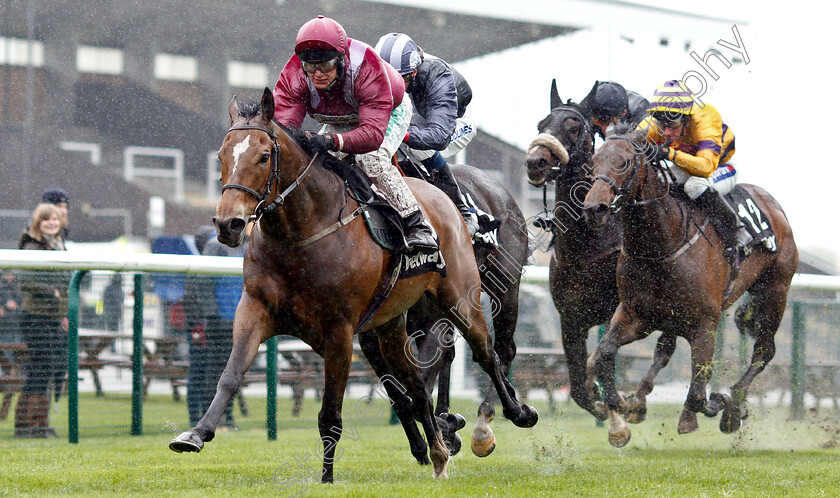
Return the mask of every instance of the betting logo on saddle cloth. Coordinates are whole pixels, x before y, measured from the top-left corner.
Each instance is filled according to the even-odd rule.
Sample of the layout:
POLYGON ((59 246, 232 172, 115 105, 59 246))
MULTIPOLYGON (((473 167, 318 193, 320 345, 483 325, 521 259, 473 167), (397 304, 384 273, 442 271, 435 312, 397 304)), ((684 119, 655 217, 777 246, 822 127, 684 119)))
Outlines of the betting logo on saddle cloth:
POLYGON ((776 241, 775 235, 768 219, 745 189, 739 185, 737 185, 730 193, 725 196, 753 237, 753 241, 750 246, 753 247, 757 246, 762 247, 769 253, 775 253, 779 250, 776 241))

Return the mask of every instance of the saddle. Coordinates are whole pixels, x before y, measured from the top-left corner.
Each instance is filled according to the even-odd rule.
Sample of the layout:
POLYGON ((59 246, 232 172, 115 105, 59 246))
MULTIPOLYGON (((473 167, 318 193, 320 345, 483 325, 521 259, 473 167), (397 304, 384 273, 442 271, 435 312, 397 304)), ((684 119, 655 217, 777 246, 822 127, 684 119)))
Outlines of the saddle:
POLYGON ((350 195, 359 203, 362 216, 374 241, 384 249, 401 256, 399 268, 399 279, 412 277, 430 271, 435 271, 446 277, 445 261, 439 251, 432 253, 421 251, 413 253, 406 252, 403 223, 398 213, 385 201, 367 176, 354 164, 349 164, 326 153, 322 162, 324 166, 342 179, 350 195))

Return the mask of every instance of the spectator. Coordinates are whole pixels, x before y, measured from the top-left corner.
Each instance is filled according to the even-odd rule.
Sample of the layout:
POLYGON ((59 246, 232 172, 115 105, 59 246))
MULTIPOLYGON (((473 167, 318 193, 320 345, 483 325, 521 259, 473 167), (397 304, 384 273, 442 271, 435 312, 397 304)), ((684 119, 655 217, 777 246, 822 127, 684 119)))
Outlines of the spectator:
POLYGON ((123 280, 121 273, 116 272, 111 276, 110 280, 103 293, 103 312, 105 329, 111 331, 119 331, 122 316, 124 300, 124 293, 122 287, 123 280))
MULTIPOLYGON (((205 411, 204 402, 205 381, 207 366, 207 350, 205 310, 212 305, 212 278, 205 275, 189 275, 186 281, 183 302, 187 327, 189 331, 189 371, 187 385, 187 403, 190 425, 195 427, 205 411)), ((206 225, 199 228, 195 236, 195 243, 199 253, 203 251, 207 242, 215 233, 215 227, 206 225)))
POLYGON ((42 194, 42 203, 49 203, 55 205, 59 211, 59 217, 61 221, 61 236, 60 238, 62 246, 66 240, 69 232, 67 228, 68 222, 69 196, 61 189, 49 189, 42 194))
MULTIPOLYGON (((20 333, 28 348, 28 359, 24 367, 26 377, 16 409, 15 422, 15 437, 46 438, 56 437, 55 431, 49 427, 49 408, 50 400, 47 395, 50 379, 62 379, 66 371, 66 357, 68 322, 67 311, 69 274, 62 272, 41 272, 20 273, 20 287, 24 294, 20 318, 20 333)), ((20 237, 18 248, 28 250, 63 250, 60 232, 62 227, 59 209, 53 204, 45 203, 37 206, 33 213, 30 226, 20 237)))
POLYGON ((0 342, 15 343, 20 341, 18 323, 19 319, 18 315, 22 299, 22 295, 17 281, 17 277, 15 273, 9 270, 2 270, 0 277, 0 342))
MULTIPOLYGON (((205 313, 207 353, 206 373, 204 381, 204 398, 201 409, 202 413, 207 410, 215 395, 218 382, 229 358, 232 348, 233 321, 236 309, 242 294, 243 282, 243 277, 223 276, 211 279, 211 294, 205 313)), ((245 242, 236 248, 231 248, 220 243, 214 236, 208 240, 201 254, 210 256, 244 257, 245 242)), ((235 429, 232 408, 233 396, 225 409, 223 423, 227 427, 235 429)), ((249 223, 246 229, 246 241, 252 227, 249 223)))

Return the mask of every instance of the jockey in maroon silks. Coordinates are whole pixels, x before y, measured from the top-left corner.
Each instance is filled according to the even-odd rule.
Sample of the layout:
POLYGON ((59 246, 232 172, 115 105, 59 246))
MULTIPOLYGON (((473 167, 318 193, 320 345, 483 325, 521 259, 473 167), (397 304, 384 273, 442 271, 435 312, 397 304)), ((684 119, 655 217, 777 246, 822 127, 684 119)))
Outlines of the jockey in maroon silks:
POLYGON ((274 90, 275 110, 274 118, 282 125, 300 127, 307 113, 323 126, 319 135, 311 135, 310 141, 317 146, 336 153, 355 154, 357 163, 382 193, 387 201, 402 217, 406 226, 406 248, 438 249, 431 226, 425 221, 418 202, 391 161, 410 124, 412 109, 410 100, 403 98, 405 89, 402 77, 367 44, 347 37, 341 25, 333 19, 319 16, 302 25, 297 35, 294 54, 282 70, 274 90))

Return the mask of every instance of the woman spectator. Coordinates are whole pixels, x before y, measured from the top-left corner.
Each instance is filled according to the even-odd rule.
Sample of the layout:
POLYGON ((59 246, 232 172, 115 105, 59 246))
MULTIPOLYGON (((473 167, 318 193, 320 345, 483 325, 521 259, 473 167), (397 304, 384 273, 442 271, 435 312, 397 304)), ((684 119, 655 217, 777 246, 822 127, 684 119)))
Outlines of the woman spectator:
MULTIPOLYGON (((48 395, 49 380, 62 378, 66 370, 66 350, 68 325, 67 312, 69 275, 64 272, 40 272, 23 273, 19 275, 20 287, 24 294, 20 317, 20 333, 28 348, 28 359, 24 367, 26 378, 16 409, 15 422, 15 437, 44 438, 56 437, 55 430, 49 427, 49 411, 50 399, 48 395)), ((64 250, 60 233, 62 226, 59 210, 54 204, 45 203, 37 206, 32 215, 30 226, 20 237, 18 248, 29 250, 64 250)))

